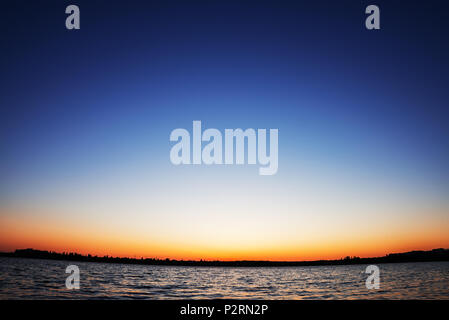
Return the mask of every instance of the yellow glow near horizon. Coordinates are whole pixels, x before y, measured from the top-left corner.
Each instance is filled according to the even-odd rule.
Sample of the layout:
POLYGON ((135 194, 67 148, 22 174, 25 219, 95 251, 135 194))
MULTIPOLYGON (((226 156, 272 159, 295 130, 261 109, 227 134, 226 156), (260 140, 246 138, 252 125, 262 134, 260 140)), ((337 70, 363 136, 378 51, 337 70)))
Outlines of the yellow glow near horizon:
MULTIPOLYGON (((419 219, 389 226, 366 221, 365 228, 355 223, 345 222, 346 228, 336 225, 331 229, 328 224, 320 227, 311 223, 293 226, 290 230, 282 230, 262 221, 258 224, 254 224, 254 230, 247 228, 252 221, 239 220, 239 225, 232 229, 214 229, 219 226, 229 226, 225 218, 214 223, 210 221, 193 230, 187 229, 165 230, 147 232, 143 229, 134 229, 107 222, 87 225, 85 221, 65 218, 56 219, 39 215, 38 219, 17 214, 13 215, 3 212, 0 216, 0 251, 11 251, 18 248, 30 248, 63 252, 76 252, 84 254, 135 257, 148 257, 192 260, 282 260, 286 261, 328 259, 338 259, 348 255, 364 257, 384 255, 388 253, 415 250, 427 250, 439 247, 449 247, 448 219, 443 216, 440 221, 427 222, 419 219)), ((195 224, 182 224, 187 227, 195 224)))

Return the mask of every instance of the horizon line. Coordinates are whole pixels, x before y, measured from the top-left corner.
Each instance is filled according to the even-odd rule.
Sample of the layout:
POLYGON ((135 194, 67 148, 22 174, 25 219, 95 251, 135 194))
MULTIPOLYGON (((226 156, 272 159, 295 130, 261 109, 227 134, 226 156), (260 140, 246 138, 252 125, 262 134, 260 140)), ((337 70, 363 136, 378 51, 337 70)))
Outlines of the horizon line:
POLYGON ((16 249, 12 252, 0 252, 0 257, 34 258, 37 259, 62 260, 67 260, 85 262, 103 262, 110 263, 158 265, 173 265, 212 266, 216 265, 221 266, 258 266, 281 266, 295 266, 345 264, 360 264, 372 262, 383 263, 411 262, 428 261, 449 261, 449 248, 436 248, 429 250, 416 250, 394 253, 389 253, 383 256, 361 258, 357 256, 348 256, 337 259, 324 259, 314 260, 292 261, 256 260, 206 260, 202 259, 198 260, 180 260, 167 258, 163 259, 157 258, 147 258, 115 257, 107 255, 101 256, 71 252, 59 252, 27 248, 25 249, 16 249))

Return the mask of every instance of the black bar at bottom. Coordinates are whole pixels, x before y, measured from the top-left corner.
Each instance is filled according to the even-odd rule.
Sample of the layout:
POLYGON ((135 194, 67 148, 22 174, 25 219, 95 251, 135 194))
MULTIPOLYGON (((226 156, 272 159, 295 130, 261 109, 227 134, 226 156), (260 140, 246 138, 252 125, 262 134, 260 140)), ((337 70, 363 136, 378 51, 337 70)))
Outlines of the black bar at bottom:
POLYGON ((342 300, 321 301, 261 300, 147 300, 142 301, 118 300, 49 300, 41 301, 37 300, 23 301, 13 300, 9 301, 0 301, 0 308, 3 314, 11 314, 18 317, 23 313, 44 314, 46 318, 54 316, 59 319, 68 315, 83 318, 101 317, 102 320, 111 317, 116 318, 118 314, 126 315, 126 320, 137 319, 287 319, 309 319, 327 317, 362 319, 375 317, 379 319, 395 317, 402 319, 406 315, 423 316, 427 317, 447 315, 449 301, 436 300, 432 301, 424 300, 354 300, 350 301, 342 300))

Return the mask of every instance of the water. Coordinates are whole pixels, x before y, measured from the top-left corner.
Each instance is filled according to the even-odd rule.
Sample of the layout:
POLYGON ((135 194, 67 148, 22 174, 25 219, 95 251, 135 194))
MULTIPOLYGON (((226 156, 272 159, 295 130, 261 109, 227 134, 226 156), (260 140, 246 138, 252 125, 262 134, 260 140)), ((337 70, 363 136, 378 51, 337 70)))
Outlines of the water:
POLYGON ((380 272, 380 290, 368 290, 365 285, 367 276, 364 272, 367 265, 294 267, 272 267, 246 268, 154 266, 132 265, 7 258, 0 258, 0 299, 218 299, 222 298, 239 299, 449 299, 449 262, 408 263, 392 264, 379 264, 380 272), (71 264, 76 264, 80 270, 80 290, 69 290, 65 288, 66 267, 71 264))

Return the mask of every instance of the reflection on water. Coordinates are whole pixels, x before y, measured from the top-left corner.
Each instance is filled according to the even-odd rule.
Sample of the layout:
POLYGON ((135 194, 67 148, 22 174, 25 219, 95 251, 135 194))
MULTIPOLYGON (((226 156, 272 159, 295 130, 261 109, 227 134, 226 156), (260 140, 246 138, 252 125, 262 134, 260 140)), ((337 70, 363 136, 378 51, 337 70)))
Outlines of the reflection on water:
POLYGON ((213 298, 254 299, 449 299, 449 262, 379 264, 381 281, 379 290, 366 290, 365 282, 368 275, 364 273, 366 265, 336 266, 245 268, 152 266, 111 264, 8 258, 0 258, 0 299, 64 299, 68 298, 83 299, 209 299, 213 298), (80 290, 68 290, 65 286, 66 273, 65 268, 71 264, 77 264, 80 269, 80 290))

